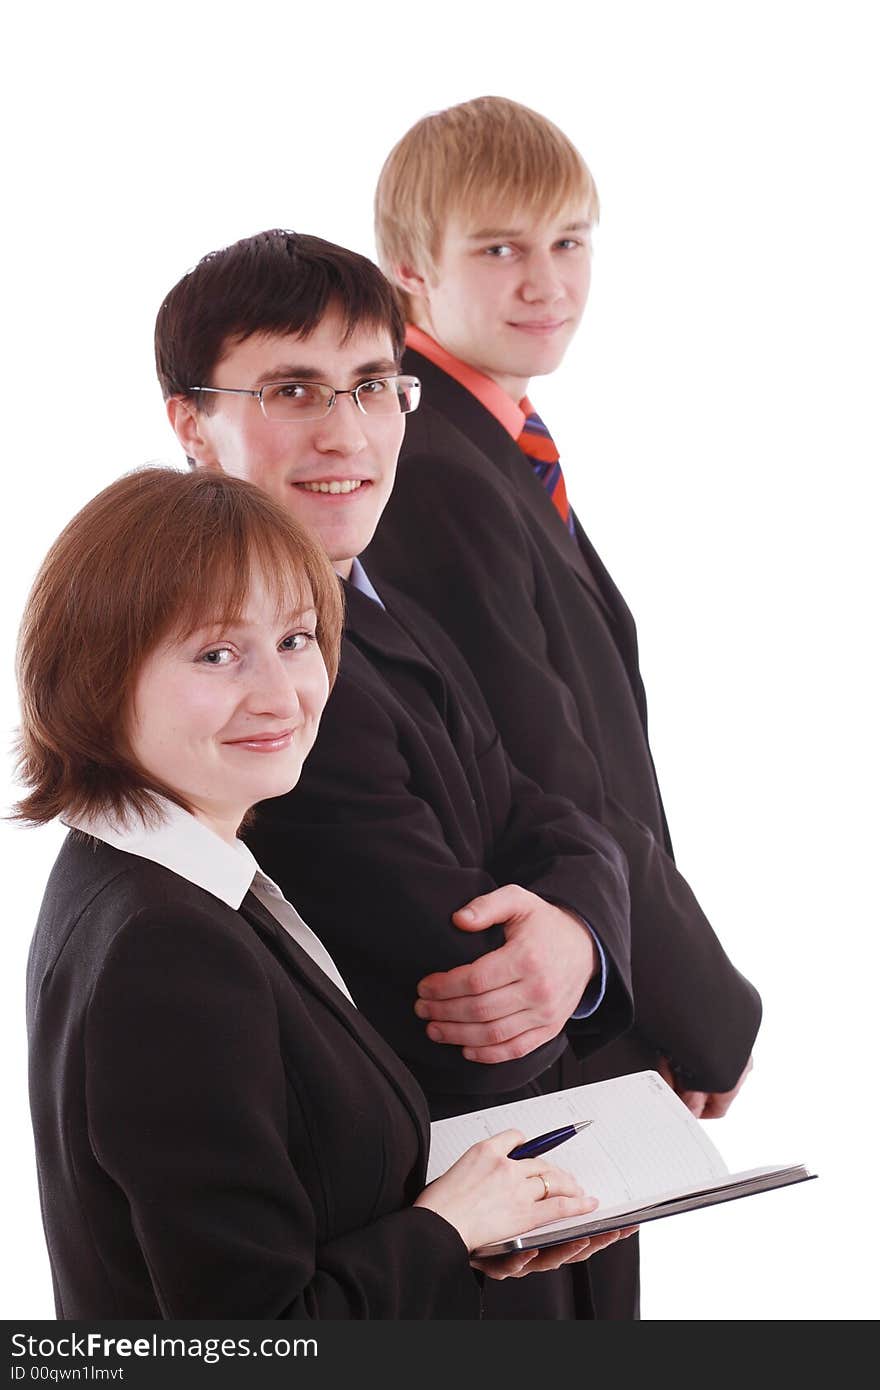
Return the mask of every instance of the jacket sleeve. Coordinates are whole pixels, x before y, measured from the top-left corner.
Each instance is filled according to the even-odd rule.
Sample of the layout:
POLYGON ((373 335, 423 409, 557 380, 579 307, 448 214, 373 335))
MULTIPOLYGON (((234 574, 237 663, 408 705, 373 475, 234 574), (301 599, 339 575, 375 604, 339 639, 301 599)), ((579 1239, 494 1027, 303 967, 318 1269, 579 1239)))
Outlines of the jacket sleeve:
POLYGON ((458 1232, 433 1213, 407 1206, 321 1246, 317 1245, 315 1208, 293 1164, 287 1144, 291 1125, 307 1137, 308 1117, 296 1113, 289 1102, 274 994, 253 953, 215 919, 171 908, 145 911, 119 930, 91 996, 86 1025, 86 1095, 91 1143, 98 1161, 129 1202, 134 1230, 165 1318, 378 1319, 478 1316, 479 1298, 458 1232))
POLYGON ((494 858, 452 846, 434 806, 416 791, 414 770, 389 710, 349 676, 340 675, 323 715, 320 735, 293 793, 260 805, 246 837, 261 865, 279 884, 333 953, 358 1005, 428 1090, 460 1094, 504 1093, 541 1074, 560 1050, 551 1041, 524 1058, 488 1066, 463 1059, 460 1048, 431 1042, 414 1010, 419 979, 470 962, 505 944, 501 925, 476 934, 460 931, 451 921, 452 914, 474 897, 513 881, 579 913, 591 922, 603 943, 607 940, 615 977, 602 1006, 583 1031, 585 1048, 595 1048, 625 1029, 630 1018, 627 886, 620 856, 599 826, 592 837, 588 821, 563 798, 546 797, 523 777, 512 795, 512 770, 496 736, 477 755, 477 779, 491 788, 494 858))
POLYGON ((496 762, 495 780, 503 782, 507 793, 508 814, 495 842, 491 868, 496 885, 516 882, 549 902, 569 910, 588 923, 605 950, 608 973, 604 998, 598 1011, 582 1021, 572 1019, 565 1030, 576 1053, 582 1057, 630 1028, 633 1018, 630 947, 630 898, 625 857, 615 841, 594 819, 582 813, 566 798, 549 794, 514 767, 497 734, 495 744, 486 754, 496 762))
MULTIPOLYGON (((636 1029, 660 1052, 666 1055, 694 1088, 724 1091, 734 1086, 748 1058, 761 1020, 759 993, 733 965, 684 878, 650 829, 607 795, 597 760, 588 744, 574 695, 554 668, 538 605, 538 577, 522 520, 500 486, 449 451, 434 452, 432 442, 424 453, 410 453, 401 467, 386 519, 367 557, 371 573, 386 578, 425 606, 456 641, 479 683, 509 753, 517 766, 548 790, 566 795, 608 829, 627 857, 631 901, 631 947, 636 1029), (461 496, 467 496, 467 524, 462 524, 461 496)), ((463 452, 472 447, 459 435, 463 452)))

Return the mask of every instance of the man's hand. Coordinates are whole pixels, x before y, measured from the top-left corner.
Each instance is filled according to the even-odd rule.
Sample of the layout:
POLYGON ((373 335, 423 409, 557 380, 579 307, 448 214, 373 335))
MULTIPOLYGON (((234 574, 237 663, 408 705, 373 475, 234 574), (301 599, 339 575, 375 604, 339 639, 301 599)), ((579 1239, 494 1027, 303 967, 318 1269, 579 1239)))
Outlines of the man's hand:
POLYGON ((485 1063, 497 1063, 524 1056, 557 1035, 572 1015, 598 966, 597 953, 591 934, 577 917, 520 887, 509 884, 473 900, 453 914, 452 921, 460 930, 476 932, 503 923, 506 944, 468 965, 424 977, 419 984, 415 1013, 428 1022, 427 1033, 433 1041, 462 1047, 464 1058, 485 1063))
POLYGON ((681 1080, 675 1076, 669 1063, 665 1058, 661 1058, 657 1068, 658 1072, 697 1118, 706 1119, 723 1117, 738 1094, 753 1065, 753 1060, 750 1056, 742 1073, 734 1088, 724 1093, 710 1093, 685 1089, 681 1080))

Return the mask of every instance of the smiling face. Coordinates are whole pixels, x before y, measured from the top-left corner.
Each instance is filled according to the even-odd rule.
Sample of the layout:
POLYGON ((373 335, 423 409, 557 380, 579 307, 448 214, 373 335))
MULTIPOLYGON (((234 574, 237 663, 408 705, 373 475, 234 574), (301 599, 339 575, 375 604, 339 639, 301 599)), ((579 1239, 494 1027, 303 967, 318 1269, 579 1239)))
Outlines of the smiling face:
POLYGON ((585 208, 572 208, 547 221, 521 212, 500 217, 450 218, 431 276, 401 270, 397 279, 413 300, 415 322, 452 354, 496 381, 517 402, 525 395, 530 377, 550 373, 558 366, 582 316, 589 292, 591 263, 590 222, 585 208))
POLYGON ((259 800, 284 794, 298 782, 304 760, 315 740, 328 692, 327 670, 315 636, 316 616, 308 594, 302 611, 278 613, 278 601, 255 574, 241 620, 198 630, 162 643, 146 659, 135 682, 128 731, 129 748, 142 769, 181 796, 192 807, 197 818, 226 839, 232 840, 245 812, 259 800))
MULTIPOLYGON (((352 560, 369 544, 392 489, 405 423, 403 414, 365 416, 350 396, 338 396, 329 414, 318 420, 283 422, 266 419, 255 397, 216 395, 210 413, 196 409, 194 402, 177 396, 168 401, 169 417, 186 451, 198 464, 217 468, 258 485, 318 535, 337 572, 348 578, 352 560)), ((360 327, 345 341, 343 319, 333 310, 308 335, 256 334, 229 346, 205 386, 255 389, 275 380, 317 381, 346 391, 369 379, 393 375, 399 368, 388 331, 369 326, 360 327)))

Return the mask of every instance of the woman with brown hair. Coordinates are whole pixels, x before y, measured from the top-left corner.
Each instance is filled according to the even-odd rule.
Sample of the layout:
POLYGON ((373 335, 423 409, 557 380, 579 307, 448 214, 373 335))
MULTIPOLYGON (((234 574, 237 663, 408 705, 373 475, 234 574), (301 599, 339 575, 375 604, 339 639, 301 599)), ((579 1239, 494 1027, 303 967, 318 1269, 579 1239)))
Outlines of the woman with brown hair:
MULTIPOLYGON (((43 1218, 60 1318, 454 1318, 479 1316, 479 1290, 467 1253, 483 1242, 594 1207, 567 1173, 538 1160, 509 1161, 518 1134, 510 1130, 471 1149, 447 1174, 423 1190, 429 1131, 425 1098, 404 1066, 357 1011, 327 951, 259 867, 236 833, 254 802, 292 788, 312 745, 337 665, 342 614, 339 586, 321 548, 262 491, 225 475, 151 468, 123 477, 87 505, 58 538, 35 580, 20 634, 21 774, 29 792, 18 805, 18 818, 39 824, 60 816, 71 829, 51 874, 31 950, 27 980, 31 1102, 43 1218)), ((520 1273, 524 1256, 491 1272, 520 1273)))

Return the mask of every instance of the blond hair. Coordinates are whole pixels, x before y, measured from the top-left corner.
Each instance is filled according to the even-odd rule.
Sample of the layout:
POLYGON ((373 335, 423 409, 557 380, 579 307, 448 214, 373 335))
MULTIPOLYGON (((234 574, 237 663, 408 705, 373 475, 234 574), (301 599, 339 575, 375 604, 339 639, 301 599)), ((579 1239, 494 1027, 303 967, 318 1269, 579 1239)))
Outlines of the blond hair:
MULTIPOLYGON (((549 119, 509 99, 487 95, 427 116, 415 124, 391 151, 381 171, 375 197, 375 233, 380 266, 393 282, 402 266, 431 277, 449 218, 454 214, 467 218, 517 212, 553 217, 570 207, 585 204, 590 223, 598 222, 599 202, 595 183, 583 158, 568 138, 549 119)), ((402 295, 405 309, 409 310, 408 296, 402 295)))

